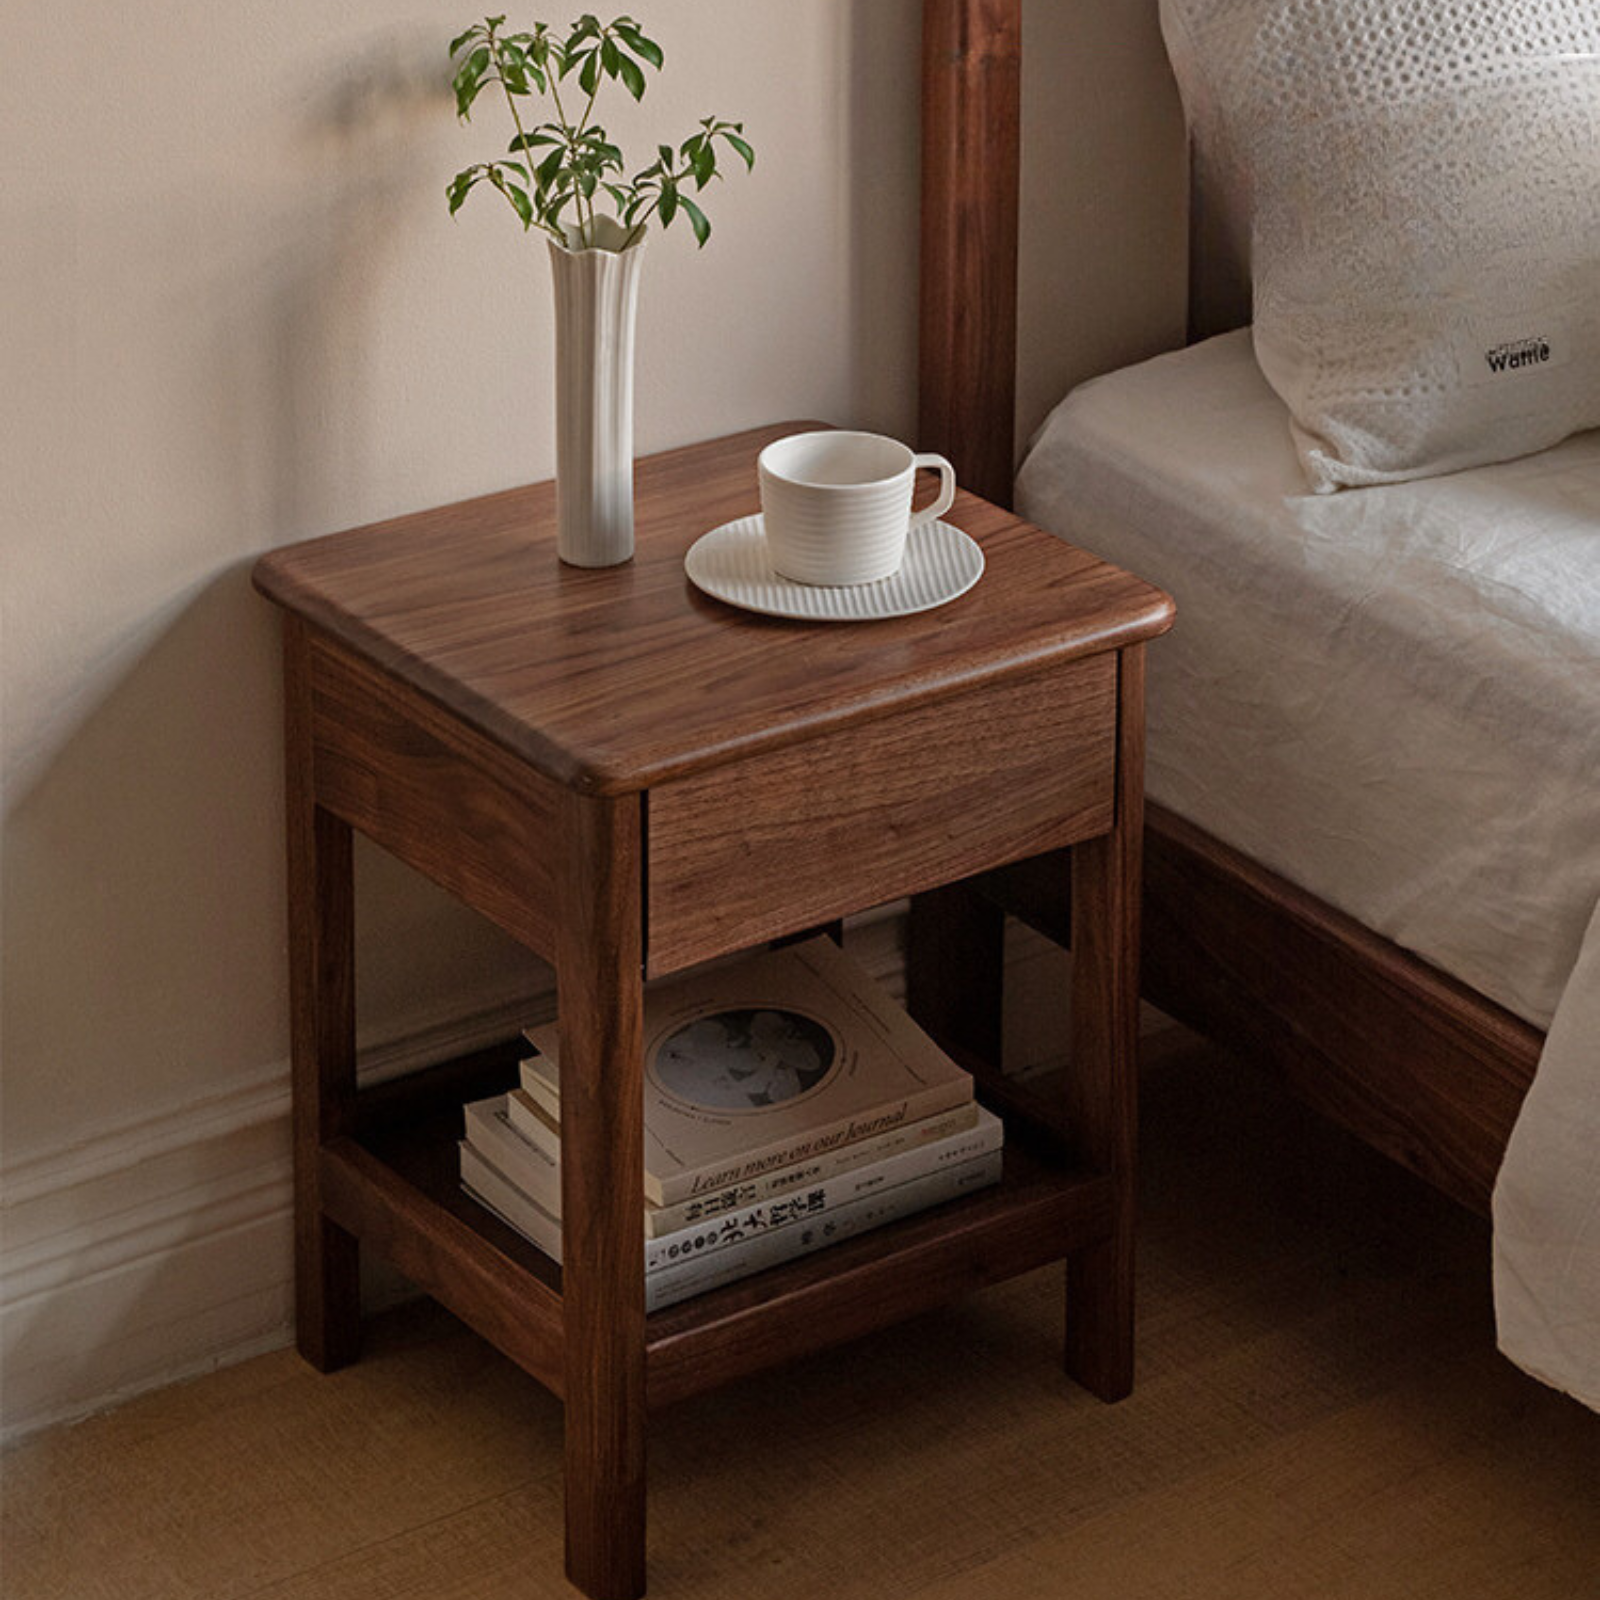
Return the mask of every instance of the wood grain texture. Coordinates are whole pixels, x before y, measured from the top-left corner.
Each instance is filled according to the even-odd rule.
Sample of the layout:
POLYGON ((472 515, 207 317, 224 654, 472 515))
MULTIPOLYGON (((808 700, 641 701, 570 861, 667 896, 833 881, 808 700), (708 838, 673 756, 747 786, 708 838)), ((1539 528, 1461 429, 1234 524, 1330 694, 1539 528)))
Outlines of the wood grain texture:
POLYGON ((547 484, 450 506, 278 551, 257 563, 254 581, 268 596, 554 781, 593 793, 630 792, 951 694, 976 684, 1153 636, 1170 626, 1171 602, 1157 590, 963 493, 948 517, 982 545, 988 565, 979 586, 956 602, 921 615, 847 627, 753 616, 702 596, 683 577, 682 556, 700 533, 759 508, 753 461, 763 442, 809 424, 793 422, 642 460, 636 472, 637 555, 625 566, 588 572, 561 566, 555 554, 553 492, 547 484))
MULTIPOLYGON (((779 427, 680 451, 640 464, 638 558, 624 568, 582 572, 556 562, 548 485, 334 537, 263 559, 256 581, 292 614, 301 686, 290 740, 297 781, 325 830, 329 882, 315 882, 321 977, 305 986, 320 1066, 299 1088, 315 1159, 301 1214, 364 1240, 499 1343, 564 1398, 567 1575, 596 1600, 630 1600, 644 1588, 645 1407, 880 1326, 973 1288, 1121 1237, 1122 1173, 1095 1147, 1096 1173, 1022 1166, 1001 1187, 721 1292, 646 1329, 642 1229, 642 1005, 647 904, 652 971, 665 971, 1114 826, 1131 715, 1119 713, 1117 658, 1170 626, 1172 603, 1158 591, 964 493, 952 514, 985 548, 986 577, 974 591, 934 613, 852 628, 758 618, 701 598, 682 577, 682 553, 704 528, 752 508, 754 453, 779 427), (372 1098, 354 1136, 348 1099, 349 828, 353 825, 554 960, 563 1050, 563 1267, 557 1281, 460 1192, 451 1161, 458 1130, 422 1109, 410 1145, 400 1092, 372 1098)), ((1119 1036, 1119 1011, 1096 990, 1082 1004, 1109 1010, 1087 1049, 1119 1036)), ((1081 1296, 1097 1331, 1116 1320, 1092 1276, 1081 1296)), ((1121 1105, 1098 1085, 1088 1106, 1102 1134, 1121 1105)), ((1116 912, 1095 936, 1116 945, 1128 925, 1116 912)), ((474 1063, 436 1081, 475 1079, 474 1063)))
MULTIPOLYGON (((1033 1273, 823 1356, 759 1374, 659 1414, 652 1438, 652 1595, 657 1600, 1201 1600, 1572 1600, 1592 1594, 1600 1505, 1594 1491, 1600 1419, 1521 1374, 1494 1351, 1486 1226, 1233 1062, 1200 1051, 1149 1073, 1143 1086, 1140 1384, 1127 1402, 1102 1407, 1050 1369, 1061 1317, 1058 1273, 1033 1273)), ((560 1405, 447 1313, 419 1302, 370 1321, 367 1360, 329 1380, 283 1350, 169 1388, 7 1451, 0 1509, 5 1594, 15 1600, 554 1600, 561 1595, 560 1405)))
MULTIPOLYGON (((1543 1038, 1487 1000, 1464 989, 1175 817, 1153 813, 1146 912, 1147 978, 1153 998, 1252 1060, 1268 1065, 1340 1121, 1474 1209, 1485 1211, 1509 1132, 1543 1038)), ((957 417, 946 453, 971 462, 1010 459, 1014 426, 1014 352, 1004 340, 974 338, 958 314, 960 297, 992 298, 1000 318, 1015 281, 1016 243, 1010 219, 1015 132, 1013 118, 962 114, 959 109, 939 124, 935 174, 956 173, 953 192, 939 176, 923 190, 921 396, 924 418, 957 417)), ((927 26, 943 43, 924 63, 924 96, 940 104, 961 93, 981 94, 989 60, 1009 60, 1019 47, 1014 7, 1001 0, 924 0, 927 26)), ((1248 282, 1214 177, 1196 168, 1191 174, 1190 332, 1197 338, 1239 324, 1248 314, 1248 282)))
POLYGON ((1007 1148, 1003 1184, 827 1249, 782 1268, 656 1313, 649 1320, 649 1390, 652 1407, 669 1404, 717 1384, 863 1335, 974 1290, 1059 1259, 1065 1252, 1105 1238, 1111 1226, 1111 1181, 1037 1165, 1020 1148, 1007 1148))
MULTIPOLYGON (((1505 1144, 1543 1048, 1544 1033, 1163 808, 1150 805, 1145 834, 1141 988, 1155 1004, 1205 1034, 1228 1039, 1239 1058, 1280 1078, 1326 1114, 1467 1207, 1486 1216, 1505 1144)), ((1070 907, 1062 854, 986 874, 979 885, 986 897, 1061 944, 1070 944, 1070 907)))
POLYGON ((1278 1074, 1309 1102, 1462 1203, 1487 1216, 1495 1175, 1545 1040, 1540 1031, 1163 809, 1152 807, 1148 839, 1144 972, 1146 990, 1156 1004, 1278 1074))
POLYGON ((311 651, 315 787, 320 803, 548 960, 555 947, 554 914, 562 791, 484 736, 460 724, 414 690, 371 667, 331 641, 316 638, 311 651))
POLYGON ((649 972, 654 976, 754 944, 777 934, 950 881, 1108 829, 1112 818, 1116 716, 1115 656, 1106 654, 847 728, 743 761, 731 781, 719 770, 652 789, 649 799, 649 972))
MULTIPOLYGON (((1002 1058, 1004 979, 1004 908, 978 892, 972 883, 957 883, 914 896, 908 912, 906 935, 906 1005, 910 1014, 943 1047, 998 1067, 1002 1058)), ((1066 858, 1068 851, 1049 852, 1051 858, 1066 858)))
POLYGON ((599 798, 569 795, 564 810, 565 856, 562 875, 556 964, 561 1048, 561 1156, 565 1386, 566 1571, 572 1582, 595 1600, 633 1600, 645 1587, 645 1384, 643 1186, 643 1055, 642 812, 639 797, 599 798))
POLYGON ((949 456, 963 484, 997 505, 1010 505, 1013 490, 1020 160, 1021 0, 925 0, 923 8, 921 266, 919 364, 919 447, 949 456))
MULTIPOLYGON (((466 1200, 452 1210, 425 1193, 399 1166, 379 1158, 354 1139, 339 1139, 324 1147, 320 1157, 323 1199, 330 1216, 487 1338, 554 1394, 563 1393, 561 1302, 557 1294, 488 1241, 483 1229, 465 1219, 466 1200)), ((450 1186, 459 1193, 457 1175, 450 1186)))
POLYGON ((1073 967, 1066 1125, 1069 1146, 1085 1167, 1110 1174, 1115 1196, 1111 1236, 1068 1258, 1066 1369, 1091 1392, 1108 1401, 1124 1398, 1132 1389, 1134 1373, 1134 1263, 1138 1121, 1137 1102, 1141 858, 1144 797, 1144 647, 1135 646, 1120 652, 1116 822, 1106 833, 1074 847, 1071 879, 1073 967))
POLYGON ((321 1146, 346 1132, 353 1118, 356 1093, 353 855, 350 828, 319 805, 313 782, 313 664, 309 631, 296 618, 283 619, 287 863, 295 1211, 296 1340, 303 1355, 321 1370, 331 1371, 355 1359, 360 1343, 359 1257, 355 1238, 325 1217, 322 1199, 321 1146))

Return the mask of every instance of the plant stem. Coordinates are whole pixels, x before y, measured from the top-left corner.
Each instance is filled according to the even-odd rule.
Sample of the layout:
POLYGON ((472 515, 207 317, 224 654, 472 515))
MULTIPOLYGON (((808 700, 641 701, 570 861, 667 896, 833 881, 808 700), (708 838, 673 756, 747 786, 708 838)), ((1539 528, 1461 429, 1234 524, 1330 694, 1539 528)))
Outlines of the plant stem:
MULTIPOLYGON (((491 28, 489 35, 489 42, 498 80, 505 95, 512 118, 522 143, 520 152, 529 172, 529 187, 532 192, 536 187, 533 175, 535 160, 534 150, 529 144, 515 103, 516 99, 505 80, 500 44, 491 28)), ((556 228, 545 222, 541 214, 538 219, 540 227, 565 246, 565 236, 556 228)))
MULTIPOLYGON (((602 74, 597 71, 595 88, 590 92, 577 127, 570 133, 570 141, 574 144, 586 129, 597 99, 602 74)), ((587 203, 588 219, 586 226, 588 240, 593 241, 594 206, 591 198, 587 203)), ((604 29, 595 47, 597 64, 599 54, 610 35, 610 29, 604 29)), ((581 218, 586 202, 580 189, 577 199, 581 218)))

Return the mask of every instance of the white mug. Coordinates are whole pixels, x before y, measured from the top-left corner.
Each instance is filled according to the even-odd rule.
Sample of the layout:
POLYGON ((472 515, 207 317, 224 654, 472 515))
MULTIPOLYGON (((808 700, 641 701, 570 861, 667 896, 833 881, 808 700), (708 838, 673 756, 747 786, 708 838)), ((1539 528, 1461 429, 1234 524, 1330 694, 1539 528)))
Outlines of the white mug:
POLYGON ((900 441, 871 433, 829 430, 791 435, 765 446, 758 459, 760 495, 769 558, 774 569, 784 577, 806 584, 832 586, 870 583, 892 576, 902 564, 908 532, 944 514, 952 505, 956 490, 954 468, 938 454, 916 454, 900 441), (913 514, 911 507, 917 467, 938 469, 942 487, 933 503, 913 514))

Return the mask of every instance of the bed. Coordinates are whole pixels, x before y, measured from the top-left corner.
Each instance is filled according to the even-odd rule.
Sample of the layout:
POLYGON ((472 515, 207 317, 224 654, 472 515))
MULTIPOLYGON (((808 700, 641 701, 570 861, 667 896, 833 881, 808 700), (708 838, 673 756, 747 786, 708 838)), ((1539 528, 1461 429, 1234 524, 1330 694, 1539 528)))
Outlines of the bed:
MULTIPOLYGON (((1384 390, 1364 371, 1354 410, 1315 412, 1330 387, 1294 340, 1362 340, 1381 315, 1399 318, 1355 358, 1385 359, 1444 295, 1399 305, 1427 271, 1402 259, 1416 234, 1356 265, 1385 296, 1354 330, 1323 309, 1322 263, 1306 257, 1305 149, 1295 152, 1294 206, 1274 205, 1270 166, 1282 125, 1225 125, 1228 110, 1197 90, 1183 52, 1241 48, 1237 29, 1270 12, 1280 54, 1353 11, 1279 0, 1168 0, 1163 20, 1183 85, 1192 141, 1190 347, 1083 386, 1054 412, 1014 474, 1020 0, 925 0, 920 446, 950 455, 965 483, 1175 594, 1180 624, 1152 660, 1142 982, 1154 1004, 1278 1075, 1322 1110, 1462 1203, 1494 1217, 1495 1293, 1502 1349, 1530 1372, 1600 1409, 1600 433, 1600 231, 1591 178, 1600 143, 1600 16, 1587 0, 1543 0, 1536 71, 1518 57, 1500 79, 1564 112, 1552 139, 1591 164, 1576 228, 1553 189, 1539 265, 1562 269, 1546 346, 1486 323, 1486 354, 1503 362, 1561 363, 1556 420, 1474 384, 1454 391, 1405 350, 1406 388, 1384 390), (1439 424, 1386 456, 1395 417, 1439 424), (1255 243, 1256 322, 1240 263, 1247 236, 1255 243)), ((914 905, 907 977, 912 1004, 952 1041, 981 1055, 997 1048, 1000 913, 1059 930, 1067 863, 1045 860, 914 905)), ((1434 18, 1460 8, 1368 0, 1394 27, 1369 75, 1392 101, 1404 100, 1409 46, 1441 49, 1434 18)), ((1297 105, 1280 122, 1323 144, 1352 137, 1353 115, 1297 105)), ((1480 51, 1462 53, 1479 98, 1503 91, 1480 51)), ((1345 33, 1308 43, 1358 54, 1370 45, 1345 33)), ((1347 214, 1370 198, 1356 191, 1334 197, 1347 214)))

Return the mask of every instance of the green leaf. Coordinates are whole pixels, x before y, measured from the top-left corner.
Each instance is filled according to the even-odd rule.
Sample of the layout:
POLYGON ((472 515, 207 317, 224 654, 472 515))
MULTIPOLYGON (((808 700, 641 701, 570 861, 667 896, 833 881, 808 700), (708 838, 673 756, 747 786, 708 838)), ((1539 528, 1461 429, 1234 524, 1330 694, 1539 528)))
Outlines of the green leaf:
POLYGON ((679 196, 676 185, 670 180, 664 180, 661 187, 660 202, 660 216, 663 227, 669 226, 675 215, 679 204, 679 196))
POLYGON ((726 141, 744 160, 748 169, 753 169, 755 162, 755 153, 752 147, 742 138, 731 132, 725 131, 721 135, 726 141))
POLYGON ((594 95, 598 86, 600 75, 600 53, 592 50, 585 56, 579 78, 580 89, 587 95, 594 95))
POLYGON ((490 51, 485 45, 474 50, 456 74, 454 79, 458 116, 466 119, 482 85, 482 78, 489 65, 490 51))
POLYGON ((663 172, 669 171, 674 163, 674 154, 670 145, 662 144, 658 146, 659 163, 663 172))
POLYGON ((483 170, 477 166, 458 173, 447 187, 447 196, 449 207, 449 214, 453 216, 460 208, 471 189, 483 177, 483 170))
POLYGON ((699 247, 703 247, 711 231, 711 224, 696 203, 687 197, 681 197, 682 209, 687 213, 699 247))
POLYGON ((646 86, 643 72, 631 58, 619 54, 617 58, 616 74, 620 76, 624 85, 636 101, 642 100, 646 86))
POLYGON ((528 194, 521 186, 508 182, 504 186, 505 191, 512 202, 523 222, 525 229, 531 227, 534 221, 534 209, 528 194))
POLYGON ((606 75, 615 78, 618 72, 621 56, 613 39, 606 36, 601 42, 600 51, 601 66, 606 75))
POLYGON ((480 25, 475 24, 463 32, 450 42, 449 55, 452 59, 469 41, 480 35, 480 25))
POLYGON ((614 30, 633 54, 648 62, 659 71, 663 65, 664 57, 659 45, 646 37, 631 23, 625 25, 620 21, 612 25, 614 30))
POLYGON ((716 174, 716 155, 708 141, 699 148, 691 159, 691 166, 697 189, 703 189, 716 174))
POLYGON ((495 188, 507 197, 522 220, 525 229, 532 225, 534 217, 533 205, 527 192, 518 185, 509 181, 498 167, 489 168, 488 175, 495 188))
POLYGON ((531 133, 521 133, 514 137, 508 146, 508 153, 514 154, 522 150, 530 151, 539 147, 557 145, 562 142, 542 127, 531 133))
POLYGON ((565 154, 564 150, 558 148, 543 160, 535 171, 535 183, 541 190, 551 188, 561 168, 565 154))

